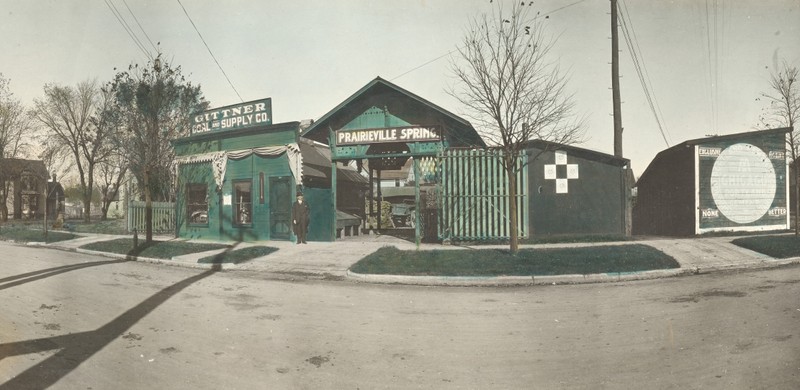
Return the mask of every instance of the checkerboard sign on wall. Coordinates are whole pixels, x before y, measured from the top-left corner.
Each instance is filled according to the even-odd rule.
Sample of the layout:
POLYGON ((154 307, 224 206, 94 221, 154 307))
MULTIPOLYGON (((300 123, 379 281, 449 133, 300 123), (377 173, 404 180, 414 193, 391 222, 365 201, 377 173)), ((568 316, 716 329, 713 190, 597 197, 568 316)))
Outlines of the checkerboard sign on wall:
POLYGON ((544 164, 544 178, 547 180, 555 180, 556 188, 556 193, 561 194, 565 194, 569 192, 569 179, 579 179, 579 168, 578 164, 567 164, 567 151, 559 151, 554 152, 555 160, 555 164, 544 164))

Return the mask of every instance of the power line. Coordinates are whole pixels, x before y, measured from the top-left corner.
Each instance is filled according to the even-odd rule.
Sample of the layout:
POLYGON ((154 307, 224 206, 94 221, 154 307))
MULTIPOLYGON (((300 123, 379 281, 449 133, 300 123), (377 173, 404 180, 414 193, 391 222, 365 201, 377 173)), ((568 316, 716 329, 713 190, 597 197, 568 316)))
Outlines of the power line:
POLYGON ((144 53, 147 59, 152 60, 152 57, 148 51, 144 47, 144 46, 129 26, 117 9, 113 3, 113 0, 104 0, 107 6, 120 24, 124 28, 126 32, 133 41, 136 46, 144 53))
MULTIPOLYGON (((439 60, 451 54, 455 51, 460 49, 460 47, 451 50, 446 53, 426 62, 407 71, 388 80, 393 81, 407 74, 419 69, 423 67, 439 60)), ((532 18, 534 19, 548 17, 552 14, 562 10, 587 1, 588 0, 579 0, 572 3, 555 9, 550 11, 543 14, 538 14, 532 18)))
POLYGON ((145 36, 153 49, 158 53, 158 49, 153 43, 149 36, 143 28, 138 19, 128 5, 126 0, 122 0, 131 15, 132 16, 142 32, 145 36))
POLYGON ((423 67, 449 55, 458 49, 458 48, 451 50, 445 54, 442 55, 422 64, 403 73, 389 80, 392 81, 423 67))
POLYGON ((644 71, 644 74, 647 82, 648 90, 648 95, 652 95, 652 102, 654 103, 655 109, 653 113, 663 137, 668 147, 670 144, 671 136, 664 122, 664 116, 657 99, 655 97, 655 93, 652 82, 643 57, 643 52, 639 45, 637 36, 632 22, 630 16, 626 2, 622 0, 625 13, 625 28, 627 29, 629 25, 632 32, 633 40, 637 49, 633 53, 637 55, 637 58, 641 57, 641 67, 644 71))
POLYGON ((561 7, 553 10, 544 14, 538 15, 533 19, 540 17, 545 17, 550 15, 556 12, 573 6, 586 1, 588 0, 580 0, 575 2, 561 7))
POLYGON ((663 139, 668 147, 670 146, 667 135, 667 132, 662 123, 662 119, 659 117, 660 109, 652 91, 652 85, 642 57, 641 49, 639 46, 626 4, 623 0, 624 12, 619 12, 623 34, 636 71, 646 99, 651 111, 653 114, 663 139))
MULTIPOLYGON (((715 95, 716 77, 715 57, 712 52, 712 40, 711 25, 709 7, 709 1, 705 0, 706 37, 706 41, 707 45, 706 49, 708 62, 709 80, 709 92, 711 107, 711 114, 712 132, 718 132, 716 118, 717 120, 717 96, 715 95)), ((716 42, 714 42, 714 47, 716 47, 716 42)))
POLYGON ((229 84, 239 98, 242 102, 244 101, 241 96, 236 89, 228 76, 216 58, 197 27, 180 0, 176 0, 179 4, 195 30, 207 49, 212 58, 219 68, 223 74, 229 84))

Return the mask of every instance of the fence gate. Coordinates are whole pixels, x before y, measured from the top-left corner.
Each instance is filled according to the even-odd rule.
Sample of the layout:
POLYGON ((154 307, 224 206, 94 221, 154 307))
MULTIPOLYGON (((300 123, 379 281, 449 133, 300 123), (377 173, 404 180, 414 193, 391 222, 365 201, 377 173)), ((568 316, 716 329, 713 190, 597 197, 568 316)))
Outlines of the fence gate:
MULTIPOLYGON (((171 202, 152 202, 152 212, 153 232, 158 233, 175 233, 175 203, 171 202)), ((127 226, 129 233, 135 229, 142 234, 146 229, 145 208, 146 202, 142 201, 130 201, 127 218, 127 226)))
MULTIPOLYGON (((438 157, 440 162, 439 179, 440 190, 438 235, 441 240, 474 241, 510 238, 510 229, 509 184, 502 163, 502 150, 448 149, 439 153, 438 157)), ((516 178, 516 193, 514 197, 517 205, 517 225, 519 237, 527 237, 529 203, 527 196, 528 189, 527 158, 523 153, 517 161, 516 178)))

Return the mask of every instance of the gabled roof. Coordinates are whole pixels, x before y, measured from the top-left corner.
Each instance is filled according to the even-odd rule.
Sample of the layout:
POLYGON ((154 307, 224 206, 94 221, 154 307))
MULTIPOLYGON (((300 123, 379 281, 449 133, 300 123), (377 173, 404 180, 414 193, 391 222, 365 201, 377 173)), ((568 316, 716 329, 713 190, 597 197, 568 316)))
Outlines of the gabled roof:
POLYGON ((8 176, 13 177, 17 176, 25 172, 35 175, 43 180, 47 180, 49 175, 43 161, 39 160, 34 160, 11 158, 2 159, 2 163, 0 167, 0 172, 8 176))
POLYGON ((551 151, 560 150, 567 151, 572 156, 603 163, 622 167, 630 164, 630 160, 628 159, 597 151, 564 144, 556 143, 539 139, 526 141, 523 145, 527 149, 533 147, 542 150, 547 150, 551 151))
POLYGON ((700 144, 731 140, 734 139, 751 137, 755 135, 769 135, 775 133, 787 133, 792 131, 792 128, 785 127, 787 128, 780 128, 763 130, 743 132, 725 135, 720 135, 700 138, 684 141, 683 143, 674 146, 668 149, 678 148, 684 146, 692 146, 700 144))
POLYGON ((448 136, 452 146, 485 146, 484 141, 469 122, 446 110, 384 79, 377 77, 316 121, 301 134, 304 137, 323 143, 328 143, 329 129, 338 130, 371 107, 376 106, 381 107, 392 104, 388 107, 392 114, 416 125, 444 125, 446 138, 448 136))
MULTIPOLYGON (((309 176, 326 179, 330 179, 331 160, 330 159, 330 149, 324 145, 320 145, 306 139, 300 138, 298 143, 303 159, 303 174, 309 176)), ((337 179, 361 185, 366 185, 368 180, 350 167, 337 164, 337 179)))
POLYGON ((743 138, 747 138, 760 135, 769 135, 777 133, 781 133, 785 134, 792 131, 792 128, 777 128, 775 129, 771 129, 756 131, 750 131, 718 136, 713 136, 694 139, 685 141, 681 143, 660 151, 653 159, 642 174, 640 175, 639 179, 646 177, 651 167, 658 163, 663 159, 689 147, 706 143, 710 143, 733 140, 743 138))

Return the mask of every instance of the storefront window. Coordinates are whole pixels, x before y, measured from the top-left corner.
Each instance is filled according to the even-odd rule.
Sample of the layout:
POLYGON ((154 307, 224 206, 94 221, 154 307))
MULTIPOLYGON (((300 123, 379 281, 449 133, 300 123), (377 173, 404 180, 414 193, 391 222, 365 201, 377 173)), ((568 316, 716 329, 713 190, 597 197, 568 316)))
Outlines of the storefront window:
POLYGON ((233 183, 234 189, 234 219, 233 223, 236 225, 244 225, 252 223, 252 193, 251 189, 252 185, 252 181, 237 181, 233 183))
POLYGON ((193 224, 208 224, 208 207, 207 184, 187 184, 187 197, 186 201, 187 207, 187 213, 188 223, 193 224))

